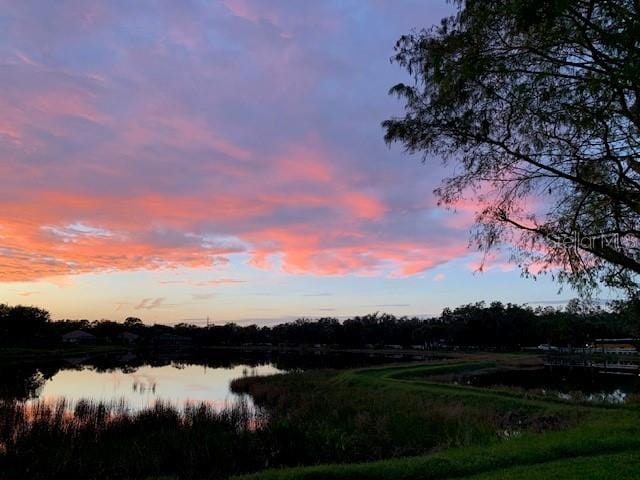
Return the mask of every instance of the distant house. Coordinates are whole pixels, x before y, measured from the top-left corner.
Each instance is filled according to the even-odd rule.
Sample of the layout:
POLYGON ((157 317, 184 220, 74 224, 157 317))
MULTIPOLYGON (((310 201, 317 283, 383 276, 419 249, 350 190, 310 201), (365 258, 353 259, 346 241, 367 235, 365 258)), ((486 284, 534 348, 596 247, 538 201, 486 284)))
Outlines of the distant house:
POLYGON ((97 341, 97 337, 90 333, 80 330, 75 330, 61 336, 63 342, 76 344, 81 343, 94 343, 97 341))
POLYGON ((606 354, 629 355, 637 353, 636 345, 639 340, 632 338, 614 338, 610 339, 596 339, 591 347, 592 351, 596 353, 600 352, 606 354))
POLYGON ((119 333, 118 338, 124 342, 130 344, 135 343, 140 340, 140 335, 130 332, 124 332, 120 334, 119 333))

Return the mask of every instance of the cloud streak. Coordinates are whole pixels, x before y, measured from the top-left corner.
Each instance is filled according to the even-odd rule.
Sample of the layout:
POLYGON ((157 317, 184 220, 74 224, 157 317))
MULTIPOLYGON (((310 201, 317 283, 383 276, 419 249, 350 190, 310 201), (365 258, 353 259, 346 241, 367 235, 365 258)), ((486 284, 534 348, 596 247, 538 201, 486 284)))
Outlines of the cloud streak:
POLYGON ((134 307, 135 310, 149 310, 157 308, 162 307, 165 300, 162 296, 157 298, 145 298, 141 300, 134 307))

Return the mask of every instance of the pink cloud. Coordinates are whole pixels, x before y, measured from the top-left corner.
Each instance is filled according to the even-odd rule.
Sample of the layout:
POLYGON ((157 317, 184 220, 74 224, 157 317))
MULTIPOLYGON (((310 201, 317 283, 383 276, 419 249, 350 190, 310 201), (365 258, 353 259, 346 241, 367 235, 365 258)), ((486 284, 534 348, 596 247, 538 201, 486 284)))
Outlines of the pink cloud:
MULTIPOLYGON (((190 267, 221 269, 230 262, 245 261, 258 268, 313 275, 414 275, 465 254, 469 217, 432 226, 424 219, 434 206, 424 199, 435 182, 417 182, 416 169, 383 147, 379 123, 388 112, 382 99, 390 81, 386 60, 392 37, 379 39, 360 29, 359 15, 381 15, 373 6, 357 14, 338 5, 296 2, 288 7, 257 1, 225 0, 224 4, 144 4, 87 6, 73 3, 49 10, 17 1, 10 9, 8 58, 0 84, 0 173, 5 181, 0 196, 0 282, 62 277, 82 273, 190 267), (351 43, 349 35, 362 35, 351 43)), ((378 20, 395 25, 400 33, 407 20, 386 12, 378 20)))
POLYGON ((257 23, 262 19, 266 19, 273 23, 277 22, 276 16, 271 12, 270 14, 268 11, 256 8, 250 4, 247 0, 223 0, 222 3, 233 15, 249 21, 253 23, 257 23))

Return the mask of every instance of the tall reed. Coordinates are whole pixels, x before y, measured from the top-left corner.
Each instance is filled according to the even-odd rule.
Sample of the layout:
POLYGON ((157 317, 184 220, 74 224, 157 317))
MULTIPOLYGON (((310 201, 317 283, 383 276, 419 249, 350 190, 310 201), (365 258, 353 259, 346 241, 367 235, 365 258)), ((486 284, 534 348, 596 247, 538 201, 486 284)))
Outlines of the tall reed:
POLYGON ((64 399, 53 402, 24 403, 16 401, 0 401, 0 478, 62 479, 77 478, 95 479, 122 478, 141 478, 153 475, 178 475, 182 478, 223 478, 231 474, 257 469, 265 463, 255 438, 257 428, 264 424, 261 413, 244 402, 219 410, 205 403, 190 403, 180 408, 169 403, 159 402, 143 411, 131 412, 123 401, 109 404, 84 401, 71 405, 64 399))

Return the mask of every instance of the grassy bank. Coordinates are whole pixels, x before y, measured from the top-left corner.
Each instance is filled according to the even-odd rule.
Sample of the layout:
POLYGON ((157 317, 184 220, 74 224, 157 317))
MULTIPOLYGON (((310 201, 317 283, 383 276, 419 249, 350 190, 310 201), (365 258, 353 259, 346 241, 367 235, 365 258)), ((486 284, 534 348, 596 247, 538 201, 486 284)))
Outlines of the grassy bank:
MULTIPOLYGON (((543 434, 524 434, 508 441, 499 441, 486 445, 452 449, 428 455, 393 459, 359 464, 330 465, 274 470, 243 477, 245 480, 252 479, 282 480, 287 479, 402 479, 406 480, 441 479, 470 476, 483 473, 487 477, 518 466, 521 479, 536 478, 526 476, 527 467, 542 465, 569 459, 583 459, 616 453, 636 453, 640 446, 640 428, 636 423, 637 417, 634 413, 614 419, 609 415, 595 415, 584 425, 560 432, 547 432, 543 434)), ((616 464, 608 464, 608 469, 614 468, 616 464)))
MULTIPOLYGON (((640 460, 640 417, 636 405, 618 406, 584 404, 580 405, 529 395, 525 393, 452 385, 444 385, 431 381, 429 376, 495 366, 495 362, 485 360, 480 362, 452 362, 440 365, 400 366, 356 370, 342 373, 335 378, 337 382, 358 390, 365 389, 386 392, 410 391, 413 396, 447 404, 460 404, 467 408, 479 408, 492 418, 496 412, 508 412, 520 429, 505 437, 495 436, 487 441, 477 442, 473 440, 464 445, 437 449, 432 454, 361 463, 324 465, 271 470, 244 477, 243 480, 256 479, 278 480, 293 479, 436 479, 459 478, 496 479, 589 478, 636 478, 633 468, 626 468, 617 475, 619 470, 616 462, 624 460, 636 465, 640 460)), ((278 381, 269 377, 258 383, 278 381)))

